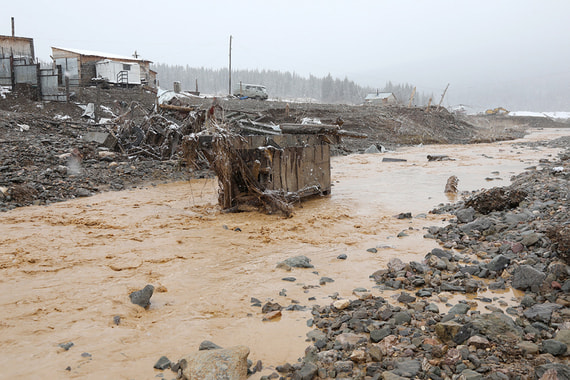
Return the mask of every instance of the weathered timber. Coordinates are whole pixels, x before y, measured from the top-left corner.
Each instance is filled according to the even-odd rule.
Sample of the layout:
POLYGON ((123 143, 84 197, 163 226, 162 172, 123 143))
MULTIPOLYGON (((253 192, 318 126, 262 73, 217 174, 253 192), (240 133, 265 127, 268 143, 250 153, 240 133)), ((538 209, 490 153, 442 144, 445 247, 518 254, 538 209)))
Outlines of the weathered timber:
POLYGON ((280 125, 283 134, 304 134, 308 135, 313 134, 337 134, 341 127, 337 125, 321 124, 293 124, 285 123, 280 125))
POLYGON ((195 108, 194 107, 178 106, 166 104, 159 104, 159 107, 163 109, 172 110, 182 112, 191 112, 195 110, 195 108))

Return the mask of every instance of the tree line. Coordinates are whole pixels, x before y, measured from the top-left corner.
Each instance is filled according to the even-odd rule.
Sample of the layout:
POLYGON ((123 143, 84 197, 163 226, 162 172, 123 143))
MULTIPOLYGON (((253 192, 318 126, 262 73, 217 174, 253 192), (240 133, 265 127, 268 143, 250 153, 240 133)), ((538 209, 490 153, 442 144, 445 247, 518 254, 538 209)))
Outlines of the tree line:
MULTIPOLYGON (((240 81, 245 83, 266 85, 270 98, 278 99, 298 99, 304 101, 309 101, 337 104, 362 104, 367 94, 379 92, 392 92, 401 104, 408 104, 414 86, 408 84, 394 84, 388 81, 383 89, 377 89, 359 85, 345 77, 344 79, 333 78, 331 74, 321 78, 311 75, 304 77, 296 73, 267 70, 232 70, 232 91, 239 86, 240 81)), ((159 86, 164 89, 172 89, 175 81, 181 82, 182 91, 195 91, 196 89, 202 93, 217 95, 227 95, 229 88, 228 68, 216 69, 158 63, 153 65, 152 69, 158 73, 159 86)), ((427 104, 429 97, 423 94, 415 93, 413 104, 419 106, 427 104)))

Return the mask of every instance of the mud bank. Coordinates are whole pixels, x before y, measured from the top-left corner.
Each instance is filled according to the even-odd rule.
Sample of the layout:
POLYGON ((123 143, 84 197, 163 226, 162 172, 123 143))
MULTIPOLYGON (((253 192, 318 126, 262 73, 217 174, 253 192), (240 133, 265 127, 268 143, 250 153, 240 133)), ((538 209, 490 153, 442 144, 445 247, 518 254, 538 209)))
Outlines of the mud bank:
MULTIPOLYGON (((508 184, 511 176, 531 166, 540 166, 539 159, 556 155, 560 149, 539 142, 553 137, 539 134, 522 141, 466 146, 417 147, 378 155, 354 155, 332 159, 334 186, 331 197, 312 199, 297 206, 293 219, 254 213, 220 214, 214 180, 203 179, 106 193, 51 205, 20 208, 3 213, 0 222, 0 283, 1 374, 7 378, 43 376, 81 378, 150 378, 162 373, 152 367, 163 354, 175 361, 195 350, 204 339, 226 347, 243 344, 251 347, 250 359, 264 363, 264 370, 252 378, 272 374, 278 365, 297 362, 307 346, 308 321, 316 305, 326 306, 339 299, 356 300, 353 290, 361 287, 374 296, 391 297, 391 290, 379 288, 368 276, 397 257, 403 261, 418 261, 439 245, 436 240, 423 238, 429 226, 444 227, 449 215, 427 213, 434 207, 451 201, 442 191, 450 174, 459 176, 459 192, 508 184), (305 306, 306 310, 283 311, 281 317, 264 323, 261 308, 252 305, 252 297, 262 302, 305 306), (148 311, 131 303, 128 294, 150 283, 156 288, 148 311), (286 271, 276 267, 279 262, 298 255, 308 256, 315 268, 286 271), (447 154, 456 161, 428 162, 425 156, 431 153, 447 154), (408 160, 396 163, 382 162, 387 156, 408 160), (411 212, 411 218, 397 219, 397 214, 411 212), (74 342, 68 350, 59 345, 74 342), (326 276, 335 282, 320 281, 326 276)), ((501 293, 495 307, 507 309, 513 293, 501 293)), ((437 297, 432 300, 443 313, 451 306, 437 297)), ((163 372, 166 378, 176 377, 173 372, 163 372)))

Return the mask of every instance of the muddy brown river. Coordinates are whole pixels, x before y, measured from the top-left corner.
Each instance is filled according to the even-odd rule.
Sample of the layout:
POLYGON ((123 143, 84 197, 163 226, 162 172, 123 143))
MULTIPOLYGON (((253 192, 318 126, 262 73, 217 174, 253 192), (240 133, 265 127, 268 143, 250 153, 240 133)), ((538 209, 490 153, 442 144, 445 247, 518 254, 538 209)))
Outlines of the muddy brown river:
MULTIPOLYGON (((385 266, 390 259, 421 260, 437 243, 423 238, 426 226, 443 225, 446 216, 427 213, 440 203, 454 202, 443 193, 448 176, 459 177, 459 192, 507 185, 511 176, 530 166, 538 166, 538 160, 556 154, 559 150, 516 145, 519 141, 544 140, 570 134, 570 129, 536 131, 522 140, 489 144, 412 147, 382 154, 335 157, 332 161, 333 195, 304 202, 296 208, 292 218, 254 213, 223 214, 217 205, 216 180, 199 180, 110 193, 44 206, 25 207, 0 214, 0 379, 30 378, 149 379, 161 373, 152 366, 164 354, 174 361, 197 350, 201 341, 209 340, 226 347, 241 344, 251 347, 250 359, 272 366, 295 361, 305 353, 308 311, 284 311, 280 319, 263 322, 260 308, 251 306, 251 297, 287 306, 294 302, 307 306, 328 304, 336 291, 341 298, 355 298, 351 290, 362 286, 376 295, 391 296, 376 289, 369 275, 385 266), (298 254, 308 256, 316 268, 287 271, 275 268, 277 263, 298 254), (129 294, 149 284, 156 286, 148 311, 130 303, 129 294), (427 154, 445 154, 455 160, 427 162, 427 154), (414 219, 395 219, 400 212, 412 212, 414 219), (406 162, 382 162, 383 157, 404 158, 406 162), (335 282, 319 286, 320 277, 331 277, 335 282), (68 342, 75 344, 67 351, 58 345, 68 342), (296 277, 296 282, 282 281, 283 277, 296 277), (378 253, 367 252, 370 247, 378 247, 378 253), (120 316, 120 325, 113 323, 114 316, 120 316), (341 254, 347 254, 347 260, 336 259, 341 254), (407 237, 396 237, 403 230, 407 237)), ((516 295, 509 291, 493 295, 509 302, 516 295)), ((166 370, 165 379, 175 378, 175 374, 166 370)), ((435 295, 433 301, 445 307, 435 295)), ((272 373, 268 367, 261 374, 272 373)))

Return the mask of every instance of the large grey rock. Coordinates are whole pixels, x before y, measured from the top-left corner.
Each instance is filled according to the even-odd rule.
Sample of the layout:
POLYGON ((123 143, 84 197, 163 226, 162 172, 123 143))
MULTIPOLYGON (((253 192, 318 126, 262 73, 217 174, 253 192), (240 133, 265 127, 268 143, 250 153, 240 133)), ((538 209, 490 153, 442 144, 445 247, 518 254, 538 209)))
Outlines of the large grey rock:
POLYGON ((380 341, 392 333, 391 328, 388 326, 384 326, 383 328, 379 329, 372 330, 370 333, 370 338, 373 343, 376 343, 380 341))
POLYGON ((335 343, 339 344, 343 346, 347 345, 350 346, 354 346, 362 339, 367 339, 367 336, 363 334, 345 333, 343 333, 336 336, 335 343))
POLYGON ((541 352, 550 354, 555 356, 559 356, 565 354, 567 350, 567 348, 566 344, 557 340, 553 339, 549 339, 547 340, 543 340, 541 348, 541 352))
POLYGON ((431 256, 435 256, 441 259, 445 259, 449 260, 452 259, 453 256, 451 252, 440 248, 435 248, 425 257, 431 256))
POLYGON ((392 372, 397 375, 408 378, 415 378, 418 373, 419 373, 421 365, 420 361, 411 359, 412 360, 404 360, 396 363, 395 366, 396 367, 392 372))
POLYGON ((475 231, 483 232, 483 231, 487 230, 493 226, 495 224, 494 221, 489 218, 480 218, 480 219, 473 220, 475 221, 460 226, 459 228, 462 232, 467 233, 471 233, 475 231))
POLYGON ((161 370, 164 370, 171 367, 171 361, 165 356, 163 356, 159 358, 159 359, 155 364, 153 368, 161 370))
POLYGON ((179 379, 184 380, 191 380, 195 379, 212 380, 226 379, 247 380, 247 358, 250 351, 248 347, 244 346, 236 346, 225 349, 200 351, 182 358, 179 362, 180 368, 182 372, 179 379))
POLYGON ((456 216, 457 218, 460 223, 469 223, 473 221, 474 219, 475 213, 475 209, 471 207, 463 209, 461 209, 456 212, 456 216))
POLYGON ((528 341, 523 341, 519 343, 518 344, 518 348, 522 349, 523 354, 537 354, 539 351, 539 346, 536 344, 532 342, 528 341))
POLYGON ((512 285, 516 289, 525 290, 533 286, 533 285, 540 286, 546 277, 545 274, 532 267, 528 265, 522 265, 514 271, 512 285))
POLYGON ((305 256, 299 255, 301 256, 298 256, 286 259, 283 263, 284 263, 291 267, 308 268, 314 268, 314 265, 310 264, 311 259, 305 256))
POLYGON ((542 377, 547 370, 554 369, 557 373, 559 379, 570 379, 570 368, 567 364, 557 363, 549 363, 537 367, 535 372, 539 379, 542 377))
POLYGON ((305 362, 299 370, 295 372, 293 379, 304 380, 311 380, 314 378, 317 373, 318 369, 317 365, 311 362, 305 362))
POLYGON ((394 314, 394 319, 396 324, 399 325, 400 325, 412 322, 411 321, 411 316, 409 312, 405 311, 401 311, 394 314))
POLYGON ((462 325, 456 322, 452 321, 445 322, 440 322, 435 325, 435 331, 438 337, 443 341, 448 341, 452 340, 462 327, 462 325))
POLYGON ((487 264, 487 268, 492 271, 496 272, 500 272, 504 269, 510 264, 511 260, 507 257, 503 255, 499 255, 495 257, 487 264))
POLYGON ((451 308, 448 313, 450 315, 461 315, 465 314, 470 310, 470 306, 467 304, 462 303, 458 303, 451 308))
POLYGON ((470 369, 466 369, 462 371, 459 378, 461 380, 482 380, 483 378, 483 376, 479 373, 470 369))
POLYGON ((542 236, 543 235, 533 232, 523 235, 521 242, 526 248, 535 244, 539 241, 542 236))
POLYGON ((306 334, 309 339, 313 341, 316 341, 326 339, 326 333, 325 333, 322 331, 317 329, 309 331, 307 334, 306 334))
POLYGON ((154 286, 149 284, 142 289, 131 293, 129 296, 132 303, 140 306, 146 309, 150 306, 150 298, 152 297, 154 290, 154 286))
POLYGON ((548 324, 552 316, 553 311, 558 309, 562 307, 561 305, 553 303, 539 303, 541 304, 536 304, 523 312, 524 316, 529 319, 535 321, 543 322, 548 324))
POLYGON ((472 324, 474 329, 491 341, 501 343, 508 342, 519 341, 523 332, 521 328, 517 326, 509 316, 499 312, 477 315, 473 317, 472 324))

